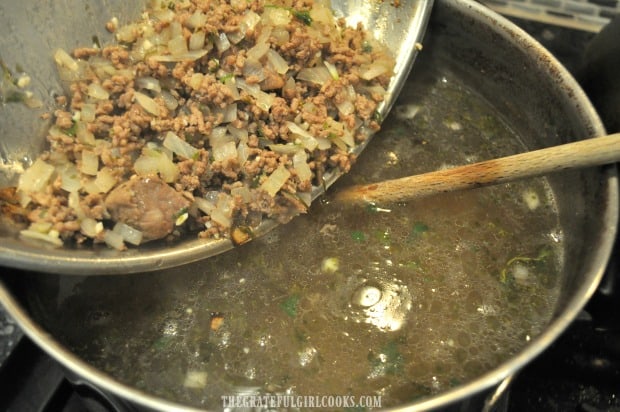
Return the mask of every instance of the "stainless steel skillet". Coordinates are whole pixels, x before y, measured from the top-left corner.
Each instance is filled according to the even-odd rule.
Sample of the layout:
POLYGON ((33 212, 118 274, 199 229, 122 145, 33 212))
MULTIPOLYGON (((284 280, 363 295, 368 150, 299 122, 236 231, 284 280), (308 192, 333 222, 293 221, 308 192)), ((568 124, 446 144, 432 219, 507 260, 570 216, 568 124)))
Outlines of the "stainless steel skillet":
MULTIPOLYGON (((44 102, 44 106, 39 112, 19 105, 4 104, 0 109, 0 187, 13 183, 20 171, 43 150, 46 123, 38 117, 52 106, 53 98, 62 91, 52 57, 53 51, 59 47, 69 50, 78 46, 92 44, 94 36, 102 42, 111 42, 110 35, 105 30, 105 23, 115 16, 126 22, 136 18, 143 9, 144 2, 126 2, 110 0, 104 2, 69 0, 42 3, 34 0, 0 4, 0 56, 6 67, 25 67, 32 79, 32 88, 36 97, 44 102)), ((228 239, 206 240, 187 238, 171 244, 162 242, 148 244, 122 252, 104 248, 92 249, 53 248, 43 244, 27 243, 10 234, 0 232, 0 265, 43 272, 87 275, 94 274, 122 274, 167 268, 209 257, 230 249, 234 246, 228 239)), ((370 2, 359 0, 333 0, 332 5, 336 15, 345 17, 349 24, 363 23, 365 27, 370 28, 377 39, 385 43, 397 59, 394 77, 388 89, 388 97, 379 109, 384 119, 408 76, 413 61, 419 50, 433 0, 404 0, 395 5, 391 2, 370 2)), ((325 177, 324 186, 314 188, 312 198, 316 198, 339 178, 338 172, 325 177)), ((255 231, 255 235, 260 236, 278 224, 267 219, 255 231)), ((355 152, 361 152, 365 146, 359 146, 355 152)))

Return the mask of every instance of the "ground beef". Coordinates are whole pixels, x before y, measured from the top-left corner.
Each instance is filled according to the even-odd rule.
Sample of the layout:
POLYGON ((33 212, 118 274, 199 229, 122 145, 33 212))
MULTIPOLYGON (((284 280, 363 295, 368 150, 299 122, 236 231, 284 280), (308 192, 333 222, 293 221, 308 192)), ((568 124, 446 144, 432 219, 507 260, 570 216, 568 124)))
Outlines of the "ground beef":
POLYGON ((378 129, 376 111, 390 77, 390 71, 373 79, 364 78, 364 71, 373 65, 391 66, 394 62, 368 35, 362 27, 346 28, 343 19, 326 18, 323 13, 313 14, 313 0, 270 2, 268 8, 262 0, 235 2, 191 0, 166 4, 174 14, 144 13, 143 20, 120 28, 115 18, 106 26, 123 41, 103 47, 76 48, 72 54, 79 72, 60 66, 61 77, 67 81, 67 95, 53 114, 54 125, 47 136, 51 148, 40 158, 55 171, 49 176, 48 186, 35 193, 16 192, 31 224, 47 222, 65 239, 101 241, 118 221, 143 232, 144 242, 177 234, 176 225, 199 232, 199 237, 227 237, 233 225, 251 226, 266 216, 285 221, 307 209, 312 187, 321 187, 323 175, 331 169, 349 170, 354 159, 352 148, 366 137, 361 128, 378 129), (93 219, 104 227, 94 235, 80 227, 82 219, 93 219), (275 26, 267 23, 277 15, 288 20, 275 26), (176 219, 186 209, 188 220, 176 219), (166 47, 176 42, 175 50, 166 47), (78 179, 79 189, 71 179, 78 179))

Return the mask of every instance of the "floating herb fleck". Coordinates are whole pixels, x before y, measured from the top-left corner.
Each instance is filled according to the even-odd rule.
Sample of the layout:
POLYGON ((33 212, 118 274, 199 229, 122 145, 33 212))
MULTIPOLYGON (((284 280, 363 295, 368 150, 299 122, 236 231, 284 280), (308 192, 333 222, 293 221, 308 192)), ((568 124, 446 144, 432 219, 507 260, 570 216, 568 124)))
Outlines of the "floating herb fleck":
POLYGON ((544 263, 549 256, 550 256, 552 252, 550 248, 546 247, 539 252, 539 254, 535 257, 519 256, 511 258, 506 264, 500 273, 500 282, 504 284, 510 283, 514 279, 508 274, 510 267, 517 263, 532 264, 536 265, 540 263, 544 263))
POLYGON ((421 236, 425 233, 428 232, 429 228, 427 225, 421 222, 415 222, 408 237, 408 240, 411 241, 416 239, 421 236))
POLYGON ((299 295, 295 294, 289 296, 285 301, 280 304, 281 309, 290 317, 293 318, 297 315, 297 309, 299 301, 299 295))
POLYGON ((371 370, 370 375, 372 377, 378 377, 388 375, 394 375, 402 372, 404 359, 399 349, 398 344, 394 341, 390 341, 376 354, 370 351, 368 358, 369 358, 371 370))
POLYGON ((356 230, 351 232, 351 237, 354 241, 358 242, 362 242, 366 240, 366 236, 364 232, 356 230))

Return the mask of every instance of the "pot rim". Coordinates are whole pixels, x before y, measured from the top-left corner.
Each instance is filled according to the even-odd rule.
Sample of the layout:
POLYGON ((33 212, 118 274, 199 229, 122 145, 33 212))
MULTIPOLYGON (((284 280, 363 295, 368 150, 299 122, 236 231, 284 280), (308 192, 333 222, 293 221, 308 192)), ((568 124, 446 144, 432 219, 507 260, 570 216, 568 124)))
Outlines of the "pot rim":
MULTIPOLYGON (((564 310, 556 316, 539 336, 535 338, 517 354, 495 368, 467 383, 431 397, 412 403, 386 409, 392 411, 420 411, 442 407, 466 398, 498 385, 506 379, 512 376, 551 345, 576 317, 597 289, 612 251, 617 230, 618 216, 618 179, 615 164, 602 169, 607 184, 608 202, 601 219, 605 223, 601 230, 601 243, 599 248, 593 252, 593 266, 588 268, 587 281, 582 283, 565 306, 564 310)), ((184 406, 155 396, 121 383, 105 373, 87 363, 64 347, 40 326, 33 321, 0 279, 0 303, 16 321, 25 334, 47 353, 68 369, 80 375, 83 379, 99 388, 148 408, 165 411, 197 411, 201 409, 184 406)), ((505 38, 509 43, 527 45, 527 52, 546 62, 555 71, 556 77, 572 95, 583 117, 589 121, 588 127, 597 135, 605 135, 605 129, 596 111, 577 82, 564 66, 540 44, 512 22, 473 0, 437 0, 445 5, 457 9, 468 17, 486 23, 505 38)))

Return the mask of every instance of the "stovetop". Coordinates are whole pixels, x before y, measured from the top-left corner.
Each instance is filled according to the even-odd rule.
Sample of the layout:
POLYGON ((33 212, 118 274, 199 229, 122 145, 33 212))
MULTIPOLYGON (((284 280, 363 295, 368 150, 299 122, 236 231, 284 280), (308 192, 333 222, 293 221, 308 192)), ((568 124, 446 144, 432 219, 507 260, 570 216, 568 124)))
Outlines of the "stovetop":
MULTIPOLYGON (((620 300, 617 282, 620 282, 620 247, 616 247, 615 256, 601 285, 593 298, 565 333, 542 354, 519 373, 511 386, 505 407, 506 411, 555 412, 573 411, 578 412, 620 412, 620 300)), ((72 385, 60 366, 26 337, 0 305, 0 411, 61 411, 65 412, 82 411, 107 411, 116 409, 93 393, 82 393, 81 389, 72 385)), ((559 59, 574 75, 581 67, 584 50, 595 34, 591 32, 562 27, 534 21, 512 18, 515 22, 539 41, 559 59)))

